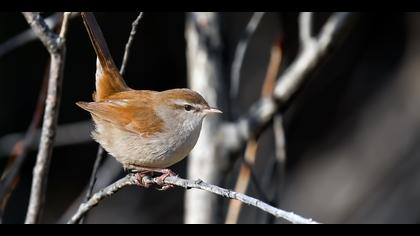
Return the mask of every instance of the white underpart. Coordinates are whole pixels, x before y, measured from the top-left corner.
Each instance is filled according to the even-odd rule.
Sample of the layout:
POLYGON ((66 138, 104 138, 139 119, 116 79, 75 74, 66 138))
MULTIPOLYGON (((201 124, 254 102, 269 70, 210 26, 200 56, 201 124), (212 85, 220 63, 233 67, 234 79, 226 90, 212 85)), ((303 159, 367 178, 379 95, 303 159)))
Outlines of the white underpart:
POLYGON ((166 168, 180 161, 186 157, 195 145, 199 136, 204 116, 201 114, 196 114, 192 112, 187 112, 183 110, 176 112, 171 111, 167 108, 158 108, 157 111, 162 120, 171 121, 175 119, 181 122, 166 122, 163 132, 157 133, 151 136, 146 137, 140 134, 135 133, 123 130, 110 123, 100 123, 96 122, 96 130, 93 134, 93 138, 97 141, 113 156, 127 168, 131 165, 135 165, 144 167, 159 168, 166 168), (113 137, 119 137, 117 140, 113 137))

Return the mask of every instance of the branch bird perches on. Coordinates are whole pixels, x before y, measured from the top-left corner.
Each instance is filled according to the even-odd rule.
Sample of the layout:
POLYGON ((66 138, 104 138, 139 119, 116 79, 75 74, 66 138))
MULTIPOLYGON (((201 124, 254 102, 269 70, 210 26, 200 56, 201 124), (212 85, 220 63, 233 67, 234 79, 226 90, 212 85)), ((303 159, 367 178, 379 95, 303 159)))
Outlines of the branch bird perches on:
MULTIPOLYGON (((236 199, 246 204, 254 206, 277 217, 285 219, 292 223, 299 224, 317 224, 318 222, 300 216, 292 212, 288 212, 274 207, 257 199, 248 196, 244 194, 239 193, 213 185, 207 183, 201 180, 187 180, 175 176, 169 177, 163 180, 167 184, 182 187, 186 189, 194 188, 206 191, 231 199, 236 199)), ((81 217, 98 204, 101 200, 114 194, 126 186, 139 185, 138 179, 135 174, 129 174, 93 195, 86 203, 80 205, 78 210, 71 218, 68 222, 70 225, 76 223, 81 217)), ((160 180, 157 178, 153 178, 146 176, 142 178, 144 183, 153 184, 158 184, 160 180)))

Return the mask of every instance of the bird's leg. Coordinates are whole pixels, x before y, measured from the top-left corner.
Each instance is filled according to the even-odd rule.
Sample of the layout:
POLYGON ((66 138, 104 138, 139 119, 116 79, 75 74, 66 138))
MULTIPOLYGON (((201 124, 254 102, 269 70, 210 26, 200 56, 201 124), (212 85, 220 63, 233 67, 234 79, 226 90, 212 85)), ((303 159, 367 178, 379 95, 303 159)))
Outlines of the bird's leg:
POLYGON ((144 167, 136 165, 130 165, 130 169, 134 172, 136 172, 136 176, 141 186, 148 187, 149 187, 149 184, 143 182, 143 177, 148 176, 150 176, 155 172, 163 174, 156 178, 156 182, 161 188, 157 190, 166 190, 171 188, 174 187, 173 185, 164 183, 164 181, 167 177, 176 176, 178 175, 169 169, 156 168, 144 167))

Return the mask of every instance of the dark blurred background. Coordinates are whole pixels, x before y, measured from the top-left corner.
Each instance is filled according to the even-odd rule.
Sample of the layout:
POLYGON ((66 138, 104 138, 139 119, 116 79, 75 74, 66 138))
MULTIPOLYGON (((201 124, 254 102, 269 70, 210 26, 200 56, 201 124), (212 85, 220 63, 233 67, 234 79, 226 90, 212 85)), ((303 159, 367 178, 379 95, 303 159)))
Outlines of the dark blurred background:
MULTIPOLYGON (((420 71, 420 13, 358 13, 347 35, 323 64, 311 75, 311 79, 285 112, 284 121, 286 136, 287 166, 279 188, 266 175, 266 171, 273 163, 274 156, 272 128, 262 135, 255 171, 262 187, 269 192, 274 188, 278 192, 274 201, 280 207, 326 223, 420 223, 420 207, 417 203, 420 193, 420 82, 417 75, 420 71)), ((146 13, 141 20, 131 53, 125 76, 128 85, 137 89, 162 90, 186 86, 185 13, 146 13)), ((40 42, 35 40, 0 57, 0 171, 5 166, 15 133, 24 133, 32 118, 48 60, 48 54, 40 42)), ((89 138, 90 125, 75 132, 59 131, 59 138, 85 137, 79 142, 57 146, 54 151, 48 186, 47 201, 43 223, 65 223, 77 204, 77 200, 88 182, 98 146, 89 138)), ((239 112, 244 113, 259 95, 273 43, 280 35, 283 41, 283 69, 295 58, 298 49, 297 22, 298 13, 271 13, 266 14, 251 41, 245 56, 240 89, 239 112)), ((87 223, 183 223, 183 189, 176 189, 166 192, 130 187, 106 200, 89 214, 87 223)), ((67 42, 67 53, 59 125, 66 125, 89 120, 89 115, 74 104, 78 101, 90 101, 94 89, 95 55, 79 16, 70 21, 67 42)), ((133 21, 139 13, 95 13, 117 65, 121 63, 125 44, 133 21)), ((20 181, 4 213, 4 223, 22 223, 25 217, 36 150, 32 150, 23 166, 20 181)), ((238 13, 221 13, 221 25, 224 55, 223 64, 225 78, 228 80, 235 47, 252 13, 238 13)), ((29 27, 20 13, 0 13, 0 45, 29 27)), ((255 208, 244 207, 238 223, 279 223, 255 208)), ((124 174, 119 165, 110 159, 106 166, 114 170, 102 169, 97 188, 103 187, 124 174)), ((173 168, 182 176, 186 176, 186 159, 173 168)), ((316 13, 315 22, 318 29, 324 22, 328 13, 316 13)), ((234 169, 226 178, 225 186, 232 188, 236 177, 234 169)), ((220 199, 221 213, 226 210, 227 200, 220 199)), ((258 196, 252 183, 247 194, 258 196)), ((240 159, 232 167, 239 167, 240 159)))

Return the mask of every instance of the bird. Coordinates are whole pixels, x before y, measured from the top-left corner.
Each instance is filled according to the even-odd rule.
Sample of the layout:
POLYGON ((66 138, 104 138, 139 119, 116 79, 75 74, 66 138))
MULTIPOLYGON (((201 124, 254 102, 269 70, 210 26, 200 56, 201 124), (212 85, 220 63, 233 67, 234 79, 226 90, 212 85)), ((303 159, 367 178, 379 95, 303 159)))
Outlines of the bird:
POLYGON ((162 191, 173 186, 164 184, 165 178, 176 175, 169 167, 184 159, 194 147, 199 137, 204 117, 210 114, 223 113, 219 109, 210 106, 204 98, 197 92, 187 88, 177 88, 163 91, 141 90, 136 90, 129 87, 123 78, 113 60, 102 32, 92 12, 82 12, 81 15, 97 57, 97 65, 95 85, 92 102, 76 102, 78 106, 91 114, 95 127, 92 133, 93 139, 97 142, 127 170, 135 172, 139 181, 146 187, 150 186, 142 181, 143 177, 158 173, 162 174, 157 179, 157 183, 162 186, 162 191))

